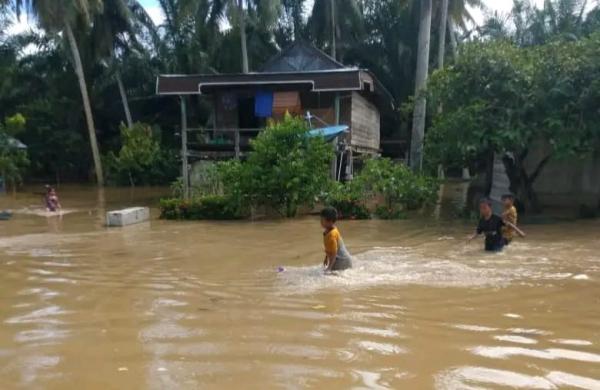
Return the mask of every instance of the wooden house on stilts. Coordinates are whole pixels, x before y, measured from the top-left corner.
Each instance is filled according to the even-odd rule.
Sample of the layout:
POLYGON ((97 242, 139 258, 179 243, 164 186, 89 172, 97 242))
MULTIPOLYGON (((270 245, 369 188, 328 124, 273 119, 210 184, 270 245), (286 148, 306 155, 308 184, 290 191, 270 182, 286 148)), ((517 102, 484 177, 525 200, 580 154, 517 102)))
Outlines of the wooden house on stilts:
POLYGON ((392 97, 369 70, 345 66, 313 46, 300 41, 293 44, 268 61, 259 72, 243 74, 179 75, 160 75, 157 80, 157 95, 179 95, 182 109, 182 147, 184 180, 187 185, 189 164, 201 160, 213 160, 244 157, 250 147, 250 139, 256 137, 270 119, 281 119, 286 112, 305 117, 312 129, 322 128, 335 140, 339 158, 333 171, 338 179, 351 179, 356 161, 366 155, 379 155, 380 149, 381 112, 392 108, 392 97), (204 126, 189 128, 187 122, 186 99, 187 95, 200 95, 211 102, 212 114, 204 126))

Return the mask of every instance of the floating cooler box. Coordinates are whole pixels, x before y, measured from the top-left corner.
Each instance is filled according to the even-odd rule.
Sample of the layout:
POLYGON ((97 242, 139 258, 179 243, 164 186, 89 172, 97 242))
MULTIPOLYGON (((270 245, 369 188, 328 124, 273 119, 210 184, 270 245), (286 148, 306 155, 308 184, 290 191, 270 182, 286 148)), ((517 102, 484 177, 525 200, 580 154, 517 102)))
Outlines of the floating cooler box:
POLYGON ((126 209, 108 212, 106 216, 106 220, 107 226, 112 227, 122 227, 135 224, 141 223, 150 220, 150 212, 149 208, 145 207, 136 207, 134 208, 128 208, 126 209))

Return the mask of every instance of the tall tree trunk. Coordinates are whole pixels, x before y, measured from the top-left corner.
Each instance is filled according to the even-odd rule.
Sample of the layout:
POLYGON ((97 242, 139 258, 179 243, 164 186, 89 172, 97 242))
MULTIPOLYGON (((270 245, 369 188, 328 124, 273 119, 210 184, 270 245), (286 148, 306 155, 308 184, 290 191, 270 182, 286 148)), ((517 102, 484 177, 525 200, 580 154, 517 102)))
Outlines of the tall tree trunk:
POLYGON ((243 0, 238 0, 239 24, 241 41, 242 59, 242 73, 249 73, 249 63, 247 47, 246 26, 245 13, 243 4, 243 0))
MULTIPOLYGON (((437 66, 440 70, 444 68, 444 64, 446 48, 446 36, 448 17, 448 0, 442 0, 441 9, 439 32, 438 53, 437 66)), ((438 179, 443 180, 445 179, 445 172, 444 168, 441 163, 438 167, 438 179)), ((437 108, 439 114, 443 113, 443 107, 440 103, 437 108)))
POLYGON ((454 62, 456 62, 458 58, 458 44, 456 34, 456 30, 454 21, 451 17, 447 19, 448 31, 450 35, 450 42, 452 54, 454 62))
POLYGON ((439 33, 439 39, 438 54, 437 63, 438 69, 444 69, 444 62, 446 47, 446 34, 448 22, 448 0, 442 0, 439 33))
POLYGON ((517 199, 521 202, 525 210, 532 213, 538 213, 543 211, 534 188, 534 184, 546 166, 550 161, 552 156, 548 155, 541 159, 537 164, 534 170, 531 174, 526 171, 524 161, 527 156, 528 152, 526 149, 523 153, 514 155, 514 159, 506 157, 503 160, 510 183, 510 188, 511 192, 517 195, 517 199))
POLYGON ((91 108, 85 77, 80 55, 75 37, 69 23, 65 21, 65 33, 69 42, 73 58, 73 64, 79 83, 89 135, 97 182, 99 187, 104 187, 104 181, 102 165, 100 154, 97 142, 96 132, 93 118, 91 108))
POLYGON ((416 75, 415 90, 415 103, 411 143, 410 163, 413 170, 418 171, 422 170, 423 160, 423 146, 426 116, 426 97, 424 92, 427 82, 428 75, 430 44, 432 0, 421 0, 421 6, 418 43, 418 51, 416 75))
POLYGON ((133 123, 129 105, 128 100, 122 79, 121 74, 119 70, 117 70, 115 75, 124 111, 128 127, 132 129, 133 123))
POLYGON ((331 22, 331 34, 332 32, 331 41, 331 55, 335 60, 337 55, 336 34, 337 26, 336 19, 335 4, 335 0, 330 0, 331 22))

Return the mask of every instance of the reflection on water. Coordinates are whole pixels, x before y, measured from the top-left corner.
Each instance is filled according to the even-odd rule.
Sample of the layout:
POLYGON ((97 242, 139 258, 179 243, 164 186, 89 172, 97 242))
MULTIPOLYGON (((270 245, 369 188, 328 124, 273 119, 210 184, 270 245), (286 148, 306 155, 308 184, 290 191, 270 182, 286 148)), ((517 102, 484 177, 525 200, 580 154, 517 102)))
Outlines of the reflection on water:
POLYGON ((36 196, 0 200, 0 207, 17 211, 13 220, 0 224, 0 389, 25 388, 271 388, 558 389, 600 389, 600 263, 597 221, 527 226, 528 240, 518 241, 502 254, 484 254, 476 244, 466 246, 463 239, 472 226, 443 215, 439 221, 426 217, 403 221, 342 222, 341 229, 351 250, 357 253, 354 270, 329 277, 320 272, 321 241, 318 223, 313 217, 294 221, 217 223, 184 223, 157 221, 121 229, 107 229, 102 226, 103 210, 133 205, 153 204, 160 190, 110 191, 100 195, 86 188, 62 189, 61 202, 73 212, 58 218, 23 211, 36 206, 36 196))

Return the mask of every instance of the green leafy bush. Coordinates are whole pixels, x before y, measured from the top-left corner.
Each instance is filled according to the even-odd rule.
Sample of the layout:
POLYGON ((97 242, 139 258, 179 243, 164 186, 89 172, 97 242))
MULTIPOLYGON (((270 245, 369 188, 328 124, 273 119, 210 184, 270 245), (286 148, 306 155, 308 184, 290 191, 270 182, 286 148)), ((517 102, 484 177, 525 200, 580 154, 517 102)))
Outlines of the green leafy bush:
POLYGON ((366 203, 367 198, 359 181, 353 181, 342 184, 343 183, 332 183, 331 187, 328 192, 324 196, 324 203, 328 206, 334 207, 338 212, 340 219, 370 219, 371 215, 366 203))
POLYGON ((408 167, 403 164, 398 164, 387 158, 368 159, 363 169, 356 178, 357 185, 362 186, 367 197, 373 198, 378 196, 382 197, 388 210, 400 209, 409 210, 415 210, 435 202, 437 198, 437 192, 439 188, 439 183, 435 179, 425 176, 413 173, 408 167))
POLYGON ((375 215, 380 219, 386 220, 390 220, 405 219, 407 214, 403 211, 395 207, 393 208, 388 208, 387 206, 383 206, 379 205, 375 211, 375 215))
POLYGON ((26 150, 23 150, 17 147, 16 140, 13 136, 21 132, 24 127, 26 122, 24 117, 20 114, 5 118, 4 124, 0 123, 0 177, 12 184, 13 191, 16 191, 16 186, 22 182, 22 174, 25 168, 30 165, 26 150))
POLYGON ((197 198, 187 201, 179 198, 163 199, 160 202, 161 218, 171 220, 234 220, 243 218, 245 215, 235 202, 228 196, 211 195, 197 198))
POLYGON ((252 149, 246 162, 233 161, 222 163, 219 167, 224 193, 230 196, 242 205, 266 206, 287 217, 295 217, 300 207, 313 205, 321 192, 329 186, 329 164, 334 155, 331 146, 321 137, 307 137, 307 124, 300 118, 294 118, 287 115, 282 122, 272 123, 252 142, 252 149))
POLYGON ((107 175, 107 180, 112 183, 121 185, 128 184, 132 186, 139 185, 149 185, 160 184, 171 181, 177 176, 179 169, 176 154, 161 149, 160 144, 154 135, 150 126, 136 122, 131 128, 121 125, 121 136, 122 146, 118 153, 109 152, 105 159, 107 175))
POLYGON ((379 219, 398 219, 405 218, 405 210, 415 210, 434 203, 437 199, 437 194, 439 187, 438 181, 432 178, 414 173, 405 165, 396 163, 389 159, 384 158, 368 159, 363 168, 353 181, 345 183, 335 183, 324 196, 324 203, 337 209, 343 218, 358 219, 369 219, 371 214, 369 206, 375 205, 374 213, 379 219))

